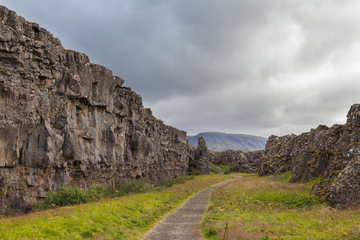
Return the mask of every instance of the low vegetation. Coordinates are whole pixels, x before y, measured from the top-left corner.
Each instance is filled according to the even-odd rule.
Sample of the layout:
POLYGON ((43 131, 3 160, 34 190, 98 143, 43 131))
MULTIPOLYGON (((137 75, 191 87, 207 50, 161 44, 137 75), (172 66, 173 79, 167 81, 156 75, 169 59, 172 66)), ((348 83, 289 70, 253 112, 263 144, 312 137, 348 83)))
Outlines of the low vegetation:
MULTIPOLYGON (((133 194, 125 196, 111 198, 107 198, 103 200, 71 206, 59 207, 62 203, 58 202, 49 204, 50 209, 43 211, 34 212, 26 215, 15 218, 0 218, 0 238, 3 239, 139 239, 157 223, 162 217, 178 208, 185 200, 200 190, 234 177, 230 175, 208 175, 206 176, 197 176, 183 184, 178 184, 168 188, 168 186, 175 184, 170 180, 163 180, 162 186, 141 194, 133 194)), ((116 188, 104 191, 100 191, 101 187, 93 187, 92 191, 98 191, 104 193, 109 190, 109 194, 120 195, 134 193, 135 185, 143 183, 135 182, 131 187, 118 184, 116 188)), ((58 199, 65 199, 67 188, 66 191, 58 196, 58 199)), ((86 197, 79 202, 86 202, 88 198, 86 197)), ((70 189, 70 190, 75 192, 79 190, 70 189)))
POLYGON ((230 227, 229 239, 233 239, 231 235, 236 239, 259 239, 263 240, 268 239, 360 239, 360 213, 357 211, 340 211, 326 207, 325 203, 321 203, 317 197, 310 195, 310 189, 312 185, 316 183, 319 179, 315 179, 311 183, 305 184, 291 184, 287 182, 291 176, 291 171, 280 176, 262 177, 255 175, 245 174, 241 177, 215 190, 212 194, 209 207, 205 216, 202 222, 202 233, 205 238, 210 240, 223 239, 225 230, 225 223, 228 222, 230 227))
POLYGON ((159 186, 154 187, 149 185, 140 179, 133 179, 127 183, 121 183, 121 181, 116 181, 114 187, 107 187, 107 188, 102 185, 92 185, 87 189, 81 189, 77 187, 73 187, 65 186, 59 188, 58 192, 53 192, 51 191, 47 192, 47 201, 44 203, 36 203, 32 206, 34 210, 43 210, 49 208, 58 207, 77 204, 88 203, 103 199, 104 198, 112 198, 117 197, 124 196, 137 193, 145 193, 154 190, 162 190, 166 188, 171 187, 177 184, 185 183, 190 180, 194 180, 194 176, 180 176, 176 178, 168 179, 170 178, 163 178, 159 186))
POLYGON ((216 165, 212 163, 210 163, 210 174, 230 174, 231 172, 231 168, 227 166, 223 165, 216 165))
MULTIPOLYGON (((77 188, 63 187, 59 189, 58 193, 48 192, 48 202, 34 206, 41 210, 15 218, 0 218, 0 239, 139 239, 167 214, 172 212, 191 196, 202 189, 234 177, 233 173, 228 175, 226 166, 219 166, 211 165, 212 174, 205 176, 190 176, 171 179, 163 179, 160 186, 152 187, 140 180, 133 180, 126 184, 116 183, 113 188, 106 188, 102 186, 92 186, 86 190, 81 190, 77 188)), ((210 204, 201 224, 201 231, 204 237, 210 240, 223 239, 225 230, 225 222, 230 226, 229 239, 257 239, 261 240, 274 239, 360 239, 360 211, 341 211, 329 208, 316 197, 309 194, 311 186, 320 180, 316 179, 306 184, 290 184, 291 171, 279 176, 259 177, 254 174, 236 174, 242 176, 218 188, 212 193, 210 204)))

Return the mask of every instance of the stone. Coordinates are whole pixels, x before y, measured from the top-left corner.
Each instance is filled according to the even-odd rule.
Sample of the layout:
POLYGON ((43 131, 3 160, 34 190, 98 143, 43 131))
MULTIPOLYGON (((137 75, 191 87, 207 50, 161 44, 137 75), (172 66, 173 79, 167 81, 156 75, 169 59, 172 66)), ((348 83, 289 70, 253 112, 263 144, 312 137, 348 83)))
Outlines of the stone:
MULTIPOLYGON (((125 182, 133 178, 140 178, 152 185, 159 184, 162 178, 172 178, 183 175, 189 174, 189 162, 194 159, 195 149, 188 144, 186 132, 167 125, 153 116, 151 110, 144 108, 141 96, 124 85, 124 80, 116 76, 106 67, 91 63, 87 55, 73 50, 65 50, 59 40, 36 23, 31 23, 5 7, 0 6, 0 47, 0 214, 30 211, 32 202, 44 202, 48 190, 56 191, 59 187, 67 185, 85 188, 93 184, 113 185, 117 180, 125 182)), ((204 157, 202 163, 197 165, 200 174, 208 174, 208 158, 204 157)))
POLYGON ((6 208, 8 216, 9 215, 13 212, 17 213, 21 213, 28 212, 32 210, 32 206, 30 202, 30 196, 27 192, 21 191, 16 191, 10 190, 6 192, 7 210, 6 208))
POLYGON ((209 174, 210 170, 210 150, 207 148, 205 139, 203 137, 199 137, 198 140, 198 144, 196 149, 194 158, 191 158, 189 162, 189 169, 192 174, 209 174))
POLYGON ((326 195, 326 198, 328 206, 339 209, 357 209, 360 205, 360 162, 358 159, 354 159, 343 169, 330 186, 328 191, 326 195))
POLYGON ((250 152, 239 150, 227 150, 219 152, 211 152, 210 162, 217 165, 221 164, 230 167, 230 170, 234 172, 245 173, 258 173, 259 171, 261 161, 263 154, 263 150, 253 151, 248 151, 250 152))

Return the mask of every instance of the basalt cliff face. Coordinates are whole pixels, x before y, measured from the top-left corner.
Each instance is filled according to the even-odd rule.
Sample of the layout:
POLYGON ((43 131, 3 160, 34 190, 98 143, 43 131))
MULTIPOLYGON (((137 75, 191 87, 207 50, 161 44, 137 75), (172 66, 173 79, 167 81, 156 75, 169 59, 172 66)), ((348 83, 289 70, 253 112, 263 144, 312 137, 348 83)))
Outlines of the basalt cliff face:
POLYGON ((131 178, 141 178, 152 184, 157 184, 162 177, 170 178, 187 174, 190 160, 194 159, 195 149, 188 144, 186 132, 168 126, 153 116, 151 110, 143 107, 141 97, 129 88, 123 86, 124 80, 113 75, 111 71, 102 66, 90 63, 89 59, 85 54, 70 50, 65 50, 58 39, 35 23, 31 23, 0 5, 0 214, 15 212, 24 212, 31 209, 31 204, 35 201, 44 201, 48 190, 56 191, 60 186, 69 185, 85 188, 92 184, 112 185, 117 178, 125 182, 131 178))
POLYGON ((257 173, 261 176, 272 175, 270 174, 279 175, 288 171, 292 171, 291 183, 303 183, 317 179, 317 183, 312 187, 311 194, 318 196, 321 200, 326 201, 329 206, 340 209, 360 207, 360 148, 359 144, 360 138, 360 104, 354 104, 350 109, 347 115, 347 122, 343 125, 336 124, 331 127, 321 125, 309 132, 306 132, 299 135, 288 135, 280 137, 273 135, 269 137, 264 151, 258 151, 248 152, 237 150, 230 150, 219 152, 211 152, 210 157, 210 162, 229 166, 234 171, 245 173, 257 173))
POLYGON ((210 151, 206 145, 206 141, 203 137, 199 137, 198 140, 198 144, 196 149, 194 152, 194 158, 191 158, 189 162, 189 173, 194 174, 205 174, 205 175, 209 174, 210 170, 210 151))
POLYGON ((221 164, 230 167, 231 171, 242 173, 258 173, 262 159, 263 154, 264 150, 246 152, 241 150, 227 150, 220 152, 211 152, 210 158, 210 162, 217 165, 221 164))
POLYGON ((343 125, 336 124, 331 127, 321 125, 309 132, 303 133, 299 135, 289 135, 280 137, 274 136, 270 136, 267 142, 265 151, 262 157, 259 172, 260 177, 271 174, 278 175, 287 171, 292 171, 292 177, 289 181, 293 183, 306 182, 318 178, 319 182, 313 186, 311 193, 320 197, 320 199, 326 200, 329 206, 337 208, 355 208, 359 206, 360 200, 360 147, 358 143, 360 139, 360 104, 354 104, 349 111, 347 115, 347 122, 343 125))

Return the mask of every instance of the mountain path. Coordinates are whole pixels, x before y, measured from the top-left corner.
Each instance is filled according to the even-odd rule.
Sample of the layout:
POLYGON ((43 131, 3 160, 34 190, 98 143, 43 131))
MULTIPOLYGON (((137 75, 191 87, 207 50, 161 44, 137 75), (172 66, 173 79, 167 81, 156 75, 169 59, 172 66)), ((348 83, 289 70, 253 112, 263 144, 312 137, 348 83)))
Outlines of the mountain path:
POLYGON ((199 192, 190 198, 179 208, 173 213, 165 216, 166 217, 162 220, 143 237, 142 240, 199 240, 203 239, 200 233, 200 222, 205 211, 209 203, 210 193, 215 189, 227 183, 234 179, 230 179, 222 183, 214 185, 199 192))

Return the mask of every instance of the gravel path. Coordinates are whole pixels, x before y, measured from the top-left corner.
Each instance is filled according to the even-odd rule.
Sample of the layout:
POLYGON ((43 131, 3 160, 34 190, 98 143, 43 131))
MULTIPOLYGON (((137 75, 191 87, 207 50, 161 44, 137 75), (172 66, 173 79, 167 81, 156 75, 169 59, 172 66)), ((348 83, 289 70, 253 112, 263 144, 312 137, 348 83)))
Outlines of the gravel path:
POLYGON ((198 240, 203 239, 199 232, 200 226, 200 222, 209 202, 210 192, 220 186, 225 184, 226 182, 218 184, 201 191, 193 196, 178 209, 173 213, 168 215, 161 221, 142 238, 142 240, 198 240))

